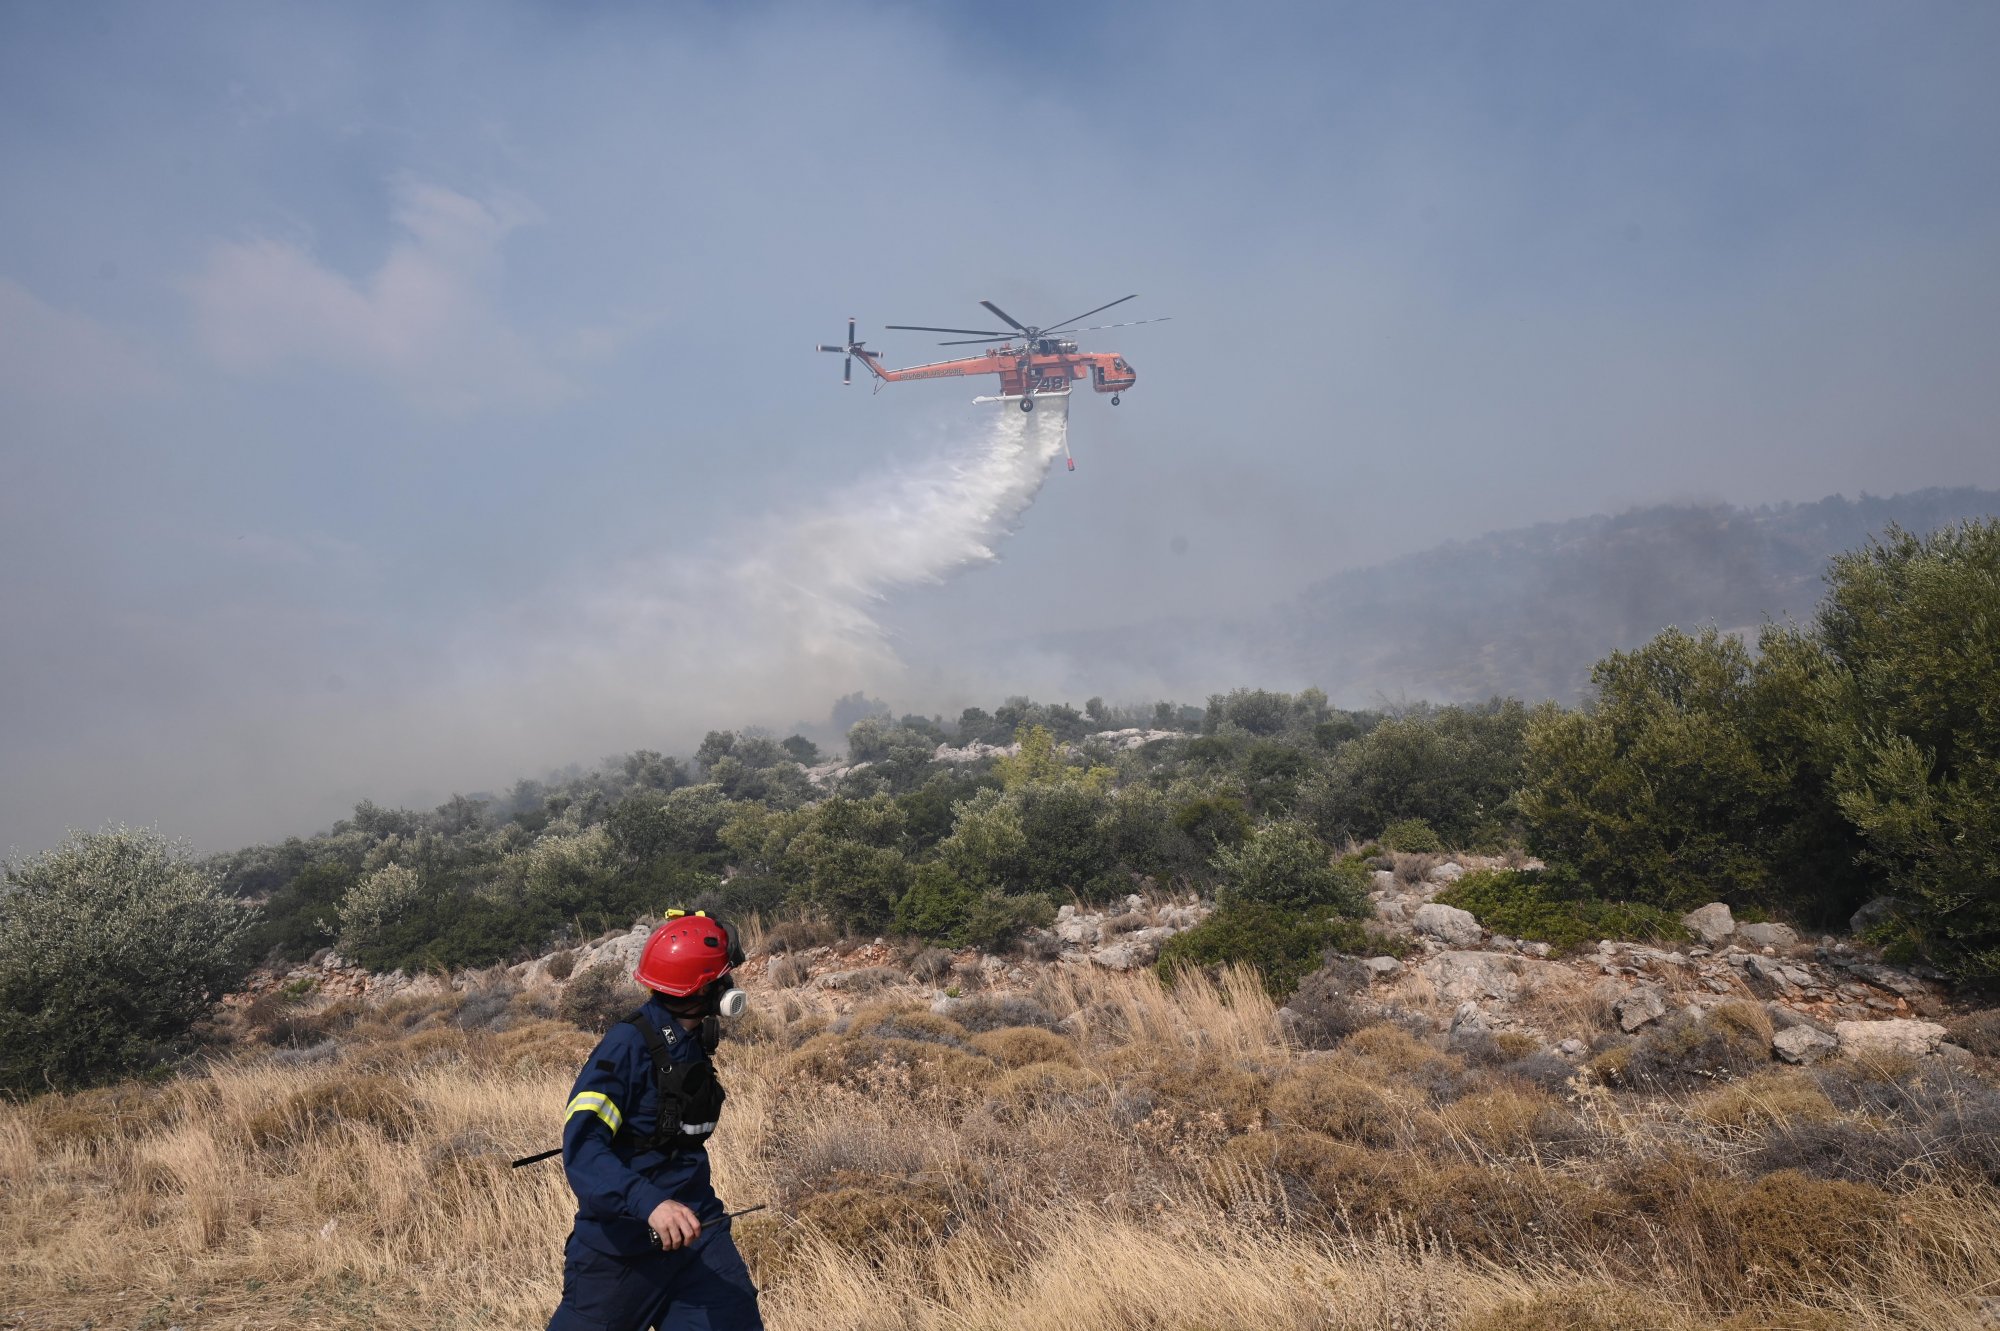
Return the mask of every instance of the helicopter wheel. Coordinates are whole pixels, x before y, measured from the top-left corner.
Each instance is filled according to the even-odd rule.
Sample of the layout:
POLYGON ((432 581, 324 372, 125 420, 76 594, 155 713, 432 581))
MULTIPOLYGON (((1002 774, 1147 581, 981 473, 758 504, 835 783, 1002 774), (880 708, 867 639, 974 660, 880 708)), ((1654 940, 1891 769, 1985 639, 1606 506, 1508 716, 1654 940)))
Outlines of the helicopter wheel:
POLYGON ((1117 394, 1113 394, 1110 400, 1110 404, 1115 407, 1120 404, 1120 396, 1117 394))
POLYGON ((1033 397, 1024 396, 1019 403, 1019 409, 1024 413, 1032 412, 1034 408, 1033 397))

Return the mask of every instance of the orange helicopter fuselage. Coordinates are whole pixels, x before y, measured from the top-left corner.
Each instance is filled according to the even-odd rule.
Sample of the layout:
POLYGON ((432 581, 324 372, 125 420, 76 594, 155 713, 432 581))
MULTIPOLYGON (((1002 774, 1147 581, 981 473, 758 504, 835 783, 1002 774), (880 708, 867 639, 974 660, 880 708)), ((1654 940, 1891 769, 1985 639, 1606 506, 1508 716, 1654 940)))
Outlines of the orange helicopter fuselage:
POLYGON ((1031 343, 1007 344, 977 356, 894 369, 881 365, 878 353, 858 351, 863 363, 876 378, 884 383, 993 374, 999 377, 1002 396, 1011 397, 1067 391, 1073 383, 1089 379, 1095 392, 1115 395, 1132 388, 1137 374, 1121 354, 1107 352, 1091 353, 1077 351, 1075 343, 1056 339, 1039 339, 1031 343))

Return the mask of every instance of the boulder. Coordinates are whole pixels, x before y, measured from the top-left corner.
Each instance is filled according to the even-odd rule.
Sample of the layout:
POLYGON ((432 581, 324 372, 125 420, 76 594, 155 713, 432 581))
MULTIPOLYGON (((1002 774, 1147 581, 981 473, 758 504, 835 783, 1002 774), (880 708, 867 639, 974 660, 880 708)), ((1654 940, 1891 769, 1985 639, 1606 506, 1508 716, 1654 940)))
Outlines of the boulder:
POLYGON ((1682 924, 1696 934, 1704 943, 1712 946, 1721 940, 1730 936, 1736 929, 1729 907, 1723 903, 1718 902, 1705 905, 1689 913, 1682 918, 1682 924))
POLYGON ((1776 923, 1749 923, 1736 926, 1736 937, 1750 946, 1784 949, 1794 946, 1798 941, 1797 933, 1787 925, 1776 923))
POLYGON ((1374 979, 1389 979, 1400 973, 1403 968, 1402 963, 1399 959, 1389 956, 1377 956, 1365 960, 1362 964, 1374 979))
POLYGON ((1468 872, 1463 866, 1454 861, 1447 861, 1432 868, 1426 876, 1430 882, 1445 884, 1454 883, 1468 872))
POLYGON ((1786 1063, 1797 1064, 1809 1064, 1831 1055, 1841 1046, 1837 1037, 1808 1025, 1795 1025, 1779 1031, 1773 1037, 1772 1046, 1775 1056, 1786 1063))
POLYGON ((1437 938, 1454 947, 1467 947, 1478 943, 1484 934, 1476 918, 1468 911, 1435 903, 1427 903, 1417 908, 1412 918, 1412 923, 1417 931, 1437 938))
POLYGON ((1100 926, 1094 917, 1075 917, 1067 919, 1059 920, 1055 927, 1056 936, 1065 943, 1080 944, 1095 940, 1098 935, 1100 926))
POLYGON ((1396 876, 1391 870, 1374 870, 1372 876, 1372 890, 1392 892, 1396 890, 1396 876))
POLYGON ((1521 989, 1520 964, 1505 956, 1475 951, 1444 951, 1425 961, 1419 970, 1430 982, 1441 999, 1455 1003, 1473 1000, 1509 1000, 1517 996, 1521 989))
POLYGON ((1934 1053, 1947 1033, 1943 1025, 1915 1019, 1893 1018, 1873 1021, 1842 1021, 1835 1024, 1835 1034, 1840 1052, 1845 1056, 1900 1055, 1922 1056, 1934 1053))
POLYGON ((1879 896, 1867 902, 1852 915, 1849 922, 1850 932, 1860 934, 1865 932, 1895 915, 1916 913, 1914 905, 1909 901, 1891 896, 1879 896))
POLYGON ((1645 1025, 1658 1020, 1666 1014, 1666 1004, 1660 991, 1649 985, 1641 985, 1634 988, 1613 1004, 1613 1009, 1622 1030, 1629 1034, 1645 1025))
POLYGON ((1407 910, 1403 900, 1391 898, 1375 902, 1374 909, 1377 919, 1383 923, 1393 925, 1401 925, 1407 922, 1407 910))

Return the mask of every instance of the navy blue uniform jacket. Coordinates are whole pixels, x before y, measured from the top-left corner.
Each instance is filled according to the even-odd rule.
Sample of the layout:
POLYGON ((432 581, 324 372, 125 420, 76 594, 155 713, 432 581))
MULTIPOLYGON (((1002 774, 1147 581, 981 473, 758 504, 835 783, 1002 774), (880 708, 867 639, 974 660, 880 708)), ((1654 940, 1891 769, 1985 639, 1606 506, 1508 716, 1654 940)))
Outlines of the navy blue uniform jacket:
MULTIPOLYGON (((658 1100, 651 1060, 643 1036, 629 1024, 614 1025, 593 1052, 574 1083, 562 1130, 565 1172, 579 1203, 573 1235, 594 1250, 623 1257, 653 1252, 646 1218, 662 1201, 673 1200, 691 1208, 706 1230, 721 1221, 724 1211, 712 1187, 710 1163, 705 1147, 666 1154, 638 1150, 637 1144, 650 1136, 657 1120, 658 1100)), ((676 1020, 655 995, 642 1009, 674 1043, 669 1056, 677 1063, 702 1057, 698 1036, 676 1025, 676 1020)))

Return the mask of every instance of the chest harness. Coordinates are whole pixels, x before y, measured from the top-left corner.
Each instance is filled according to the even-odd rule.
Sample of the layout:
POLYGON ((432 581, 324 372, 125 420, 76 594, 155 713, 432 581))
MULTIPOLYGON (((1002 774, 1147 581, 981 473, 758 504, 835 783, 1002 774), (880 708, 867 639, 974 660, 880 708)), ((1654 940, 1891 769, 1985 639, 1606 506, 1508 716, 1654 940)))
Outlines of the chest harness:
POLYGON ((698 1036, 701 1052, 696 1059, 675 1062, 670 1053, 689 1037, 675 1021, 663 1030, 642 1010, 636 1010, 619 1023, 634 1027, 644 1039, 653 1068, 658 1107, 653 1132, 640 1139, 624 1124, 617 1135, 635 1141, 640 1150, 672 1154, 701 1148, 716 1129, 727 1094, 715 1074, 711 1055, 720 1036, 720 1023, 714 1015, 705 1018, 698 1036))
MULTIPOLYGON (((670 1053, 690 1036, 675 1022, 662 1030, 641 1010, 634 1011, 618 1023, 633 1026, 644 1039, 653 1069, 658 1110, 653 1131, 640 1138, 625 1119, 614 1134, 614 1143, 631 1142, 639 1153, 652 1152, 670 1155, 703 1147, 716 1128, 727 1094, 716 1077, 711 1056, 719 1041, 720 1021, 714 1014, 704 1018, 697 1037, 702 1054, 694 1060, 675 1062, 670 1053)), ((560 1146, 511 1161, 515 1169, 563 1154, 560 1146)))

